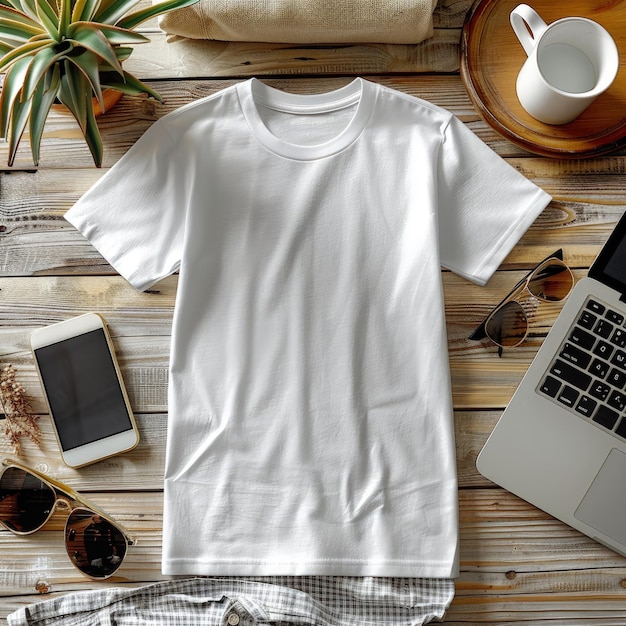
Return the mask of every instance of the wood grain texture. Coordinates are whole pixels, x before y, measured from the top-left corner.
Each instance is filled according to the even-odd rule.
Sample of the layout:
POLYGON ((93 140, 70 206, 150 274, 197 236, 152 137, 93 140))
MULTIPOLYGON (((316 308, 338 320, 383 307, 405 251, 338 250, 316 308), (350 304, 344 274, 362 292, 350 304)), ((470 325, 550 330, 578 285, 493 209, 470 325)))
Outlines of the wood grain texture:
MULTIPOLYGON (((164 97, 164 104, 142 97, 124 96, 119 104, 98 121, 105 145, 103 164, 105 168, 114 164, 143 133, 159 118, 187 103, 212 94, 231 85, 234 80, 210 79, 187 79, 174 81, 149 79, 150 84, 164 97)), ((400 75, 368 76, 369 80, 400 90, 448 109, 468 125, 470 129, 503 158, 525 159, 530 154, 504 137, 484 122, 474 108, 458 74, 434 75, 417 74, 409 76, 400 75)), ((70 114, 53 111, 46 124, 39 168, 47 170, 92 168, 89 155, 79 128, 70 114), (58 159, 58 154, 63 154, 63 160, 58 159)), ((354 76, 345 77, 267 78, 265 83, 280 89, 288 89, 296 93, 308 93, 328 91, 347 84, 354 76)), ((6 168, 7 150, 5 143, 0 143, 0 172, 24 171, 33 173, 39 170, 33 167, 28 142, 22 141, 13 168, 6 168)), ((624 163, 619 155, 626 154, 626 149, 615 153, 612 169, 597 169, 598 174, 623 173, 624 163)), ((587 161, 576 161, 572 164, 580 170, 586 166, 595 167, 587 161)), ((541 167, 559 168, 559 164, 549 161, 541 167)))
MULTIPOLYGON (((167 427, 167 380, 172 317, 178 277, 172 276, 142 295, 130 287, 62 217, 72 204, 114 164, 155 120, 179 107, 256 74, 277 88, 306 94, 334 89, 360 75, 447 108, 516 169, 548 191, 554 199, 521 240, 486 287, 478 287, 450 273, 443 274, 454 401, 461 532, 461 576, 445 624, 460 625, 475 624, 599 626, 626 624, 626 560, 487 481, 476 470, 475 459, 560 309, 557 305, 540 306, 533 313, 531 339, 520 348, 506 351, 500 360, 489 342, 470 342, 467 335, 522 275, 540 259, 561 246, 577 277, 582 277, 626 207, 626 148, 606 157, 571 161, 534 156, 484 122, 465 90, 458 69, 461 31, 472 0, 442 0, 436 9, 434 39, 417 46, 290 46, 173 41, 151 27, 150 44, 137 47, 128 65, 165 96, 165 104, 127 96, 99 122, 105 142, 105 168, 96 171, 75 123, 66 115, 53 113, 46 128, 40 168, 33 168, 25 140, 14 168, 6 168, 6 146, 0 142, 0 364, 13 362, 41 420, 43 450, 25 442, 23 460, 82 491, 124 523, 139 539, 115 580, 96 584, 75 573, 62 546, 63 516, 59 513, 43 531, 23 539, 0 530, 0 620, 17 607, 77 590, 141 585, 160 580, 163 478, 167 427), (27 343, 31 329, 91 310, 101 311, 109 323, 140 430, 141 444, 131 452, 79 470, 68 469, 60 460, 27 343)), ((6 441, 0 436, 0 455, 9 453, 6 441)))
MULTIPOLYGON (((157 284, 148 293, 137 293, 121 276, 105 276, 0 277, 0 339, 0 360, 13 362, 20 370, 21 379, 34 390, 38 389, 37 379, 28 344, 28 335, 36 328, 93 310, 100 312, 109 324, 118 356, 134 407, 139 411, 166 410, 166 388, 171 326, 178 277, 173 276, 157 284), (20 319, 15 318, 19 307, 20 319)), ((523 347, 507 351, 502 359, 497 357, 497 349, 486 341, 477 342, 467 339, 469 334, 522 276, 523 272, 503 272, 493 278, 488 290, 472 285, 447 271, 443 276, 455 407, 466 409, 476 406, 500 409, 505 406, 560 309, 559 304, 545 303, 534 307, 530 337, 523 347)), ((44 403, 39 393, 34 393, 32 403, 36 412, 44 412, 44 403)))
MULTIPOLYGON (((601 546, 498 488, 462 491, 460 498, 462 575, 457 584, 457 595, 446 622, 500 623, 506 613, 509 619, 523 621, 542 615, 565 619, 572 610, 589 620, 622 616, 626 568, 623 561, 601 546)), ((45 529, 30 537, 3 536, 4 568, 0 589, 2 604, 0 615, 4 615, 24 603, 33 601, 37 589, 49 594, 84 588, 85 584, 67 559, 62 542, 63 517, 56 514, 45 529)), ((135 491, 129 494, 94 492, 88 496, 123 523, 139 541, 130 549, 123 567, 112 581, 106 584, 88 583, 91 588, 162 580, 159 570, 161 514, 162 497, 160 493, 135 491)))

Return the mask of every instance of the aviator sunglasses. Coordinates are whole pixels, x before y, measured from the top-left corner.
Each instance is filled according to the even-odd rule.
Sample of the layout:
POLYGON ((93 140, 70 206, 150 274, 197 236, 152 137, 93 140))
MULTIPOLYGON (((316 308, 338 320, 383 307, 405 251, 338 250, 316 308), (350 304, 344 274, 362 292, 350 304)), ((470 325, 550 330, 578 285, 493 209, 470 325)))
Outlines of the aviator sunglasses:
POLYGON ((0 524, 16 535, 29 535, 41 529, 51 517, 58 506, 69 511, 64 533, 66 551, 73 565, 83 574, 93 579, 107 579, 119 569, 129 546, 135 543, 124 528, 70 487, 39 472, 12 460, 3 459, 0 477, 0 524))
POLYGON ((499 353, 500 357, 504 348, 519 346, 527 338, 529 330, 529 321, 526 312, 518 299, 527 291, 538 300, 546 302, 558 302, 564 300, 569 294, 574 284, 574 278, 572 272, 562 259, 562 250, 558 250, 542 261, 521 280, 515 286, 507 296, 498 304, 469 337, 472 340, 480 340, 486 337, 499 347, 499 353))

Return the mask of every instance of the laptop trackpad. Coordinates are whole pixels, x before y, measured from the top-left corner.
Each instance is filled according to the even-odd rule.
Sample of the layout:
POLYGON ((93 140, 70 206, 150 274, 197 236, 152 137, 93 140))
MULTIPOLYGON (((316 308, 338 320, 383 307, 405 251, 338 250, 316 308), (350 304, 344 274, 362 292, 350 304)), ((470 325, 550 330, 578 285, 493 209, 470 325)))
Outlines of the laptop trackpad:
POLYGON ((610 452, 575 513, 575 517, 623 545, 626 545, 626 454, 614 448, 610 452))

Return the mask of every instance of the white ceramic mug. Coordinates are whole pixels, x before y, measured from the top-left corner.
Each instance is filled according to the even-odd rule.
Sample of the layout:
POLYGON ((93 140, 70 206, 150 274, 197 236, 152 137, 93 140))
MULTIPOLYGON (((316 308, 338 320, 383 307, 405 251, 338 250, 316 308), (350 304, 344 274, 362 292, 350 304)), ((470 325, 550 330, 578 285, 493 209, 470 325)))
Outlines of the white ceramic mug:
POLYGON ((521 4, 510 13, 510 20, 514 31, 528 56, 517 78, 516 88, 518 97, 525 110, 536 119, 548 124, 565 124, 575 119, 591 104, 596 97, 608 89, 617 74, 619 63, 618 49, 611 35, 598 23, 582 17, 566 17, 547 25, 529 5, 521 4))

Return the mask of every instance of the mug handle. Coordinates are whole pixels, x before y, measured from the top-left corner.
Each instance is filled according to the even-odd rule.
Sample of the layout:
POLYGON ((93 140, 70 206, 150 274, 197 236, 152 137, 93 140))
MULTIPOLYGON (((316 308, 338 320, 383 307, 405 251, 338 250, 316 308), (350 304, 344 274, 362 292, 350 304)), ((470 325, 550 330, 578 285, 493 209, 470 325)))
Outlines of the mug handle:
POLYGON ((541 18, 534 9, 525 4, 520 4, 510 13, 510 23, 518 39, 522 45, 527 55, 530 55, 542 34, 546 30, 547 25, 541 18))

